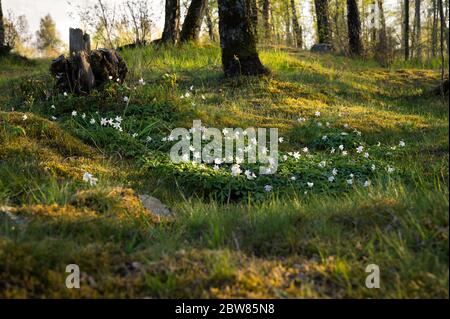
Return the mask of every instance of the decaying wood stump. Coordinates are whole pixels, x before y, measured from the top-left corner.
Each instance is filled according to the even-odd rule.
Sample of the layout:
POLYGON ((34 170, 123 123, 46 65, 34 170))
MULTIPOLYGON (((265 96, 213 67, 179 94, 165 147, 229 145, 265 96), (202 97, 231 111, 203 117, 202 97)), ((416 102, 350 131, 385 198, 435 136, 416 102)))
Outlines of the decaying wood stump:
POLYGON ((99 49, 88 53, 85 51, 74 52, 71 57, 67 58, 63 55, 53 60, 50 67, 50 71, 56 80, 58 89, 62 92, 71 92, 80 95, 85 94, 89 94, 93 89, 102 87, 108 81, 113 80, 122 84, 127 74, 128 70, 125 62, 115 50, 105 49, 99 49))
POLYGON ((53 61, 50 67, 50 72, 56 79, 58 89, 63 92, 71 92, 79 95, 84 94, 89 94, 93 89, 101 87, 108 81, 113 80, 122 84, 128 71, 125 61, 119 55, 115 50, 106 49, 102 49, 91 51, 90 44, 90 36, 79 29, 70 28, 69 31, 70 44, 69 42, 70 52, 70 57, 66 58, 63 54, 53 61))
POLYGON ((91 50, 90 45, 90 38, 89 34, 85 33, 80 29, 76 29, 70 28, 69 31, 69 49, 70 55, 72 55, 81 51, 86 51, 84 52, 90 53, 91 50))
POLYGON ((96 86, 97 87, 102 85, 106 82, 112 77, 113 80, 118 82, 122 84, 124 80, 128 71, 127 66, 125 62, 122 58, 116 51, 108 49, 100 49, 91 52, 90 57, 91 65, 94 73, 96 86))

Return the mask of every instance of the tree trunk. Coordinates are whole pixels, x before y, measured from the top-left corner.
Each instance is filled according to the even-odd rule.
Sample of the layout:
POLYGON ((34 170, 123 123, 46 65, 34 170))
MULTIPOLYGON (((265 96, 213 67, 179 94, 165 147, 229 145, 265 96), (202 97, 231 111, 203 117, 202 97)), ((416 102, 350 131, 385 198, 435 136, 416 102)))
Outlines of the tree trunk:
POLYGON ((270 41, 271 37, 270 16, 270 0, 263 0, 262 12, 262 16, 264 32, 265 39, 266 41, 270 41))
POLYGON ((329 19, 328 0, 314 0, 316 13, 318 39, 319 43, 323 43, 330 44, 331 42, 330 32, 329 19))
MULTIPOLYGON (((342 51, 346 51, 346 42, 344 45, 343 38, 341 35, 341 29, 343 29, 341 21, 345 21, 346 24, 345 9, 344 11, 341 7, 341 3, 342 4, 340 0, 335 0, 334 2, 335 6, 334 10, 333 21, 334 26, 332 28, 334 36, 333 38, 335 39, 335 43, 333 43, 333 47, 338 48, 342 51), (341 16, 342 13, 342 18, 341 16)), ((347 26, 345 28, 347 31, 347 26)))
POLYGON ((186 16, 184 21, 180 36, 180 42, 197 41, 198 40, 207 4, 207 0, 192 0, 190 5, 186 16))
POLYGON ((4 54, 8 51, 7 50, 5 46, 5 37, 3 20, 3 16, 2 5, 1 0, 0 1, 0 55, 4 54))
POLYGON ((361 27, 360 16, 358 8, 357 0, 347 0, 347 16, 348 32, 350 53, 357 56, 361 55, 363 50, 361 40, 361 27))
POLYGON ((163 32, 161 42, 166 43, 170 43, 175 44, 179 39, 180 14, 180 0, 166 0, 165 7, 165 23, 163 32))
MULTIPOLYGON (((448 23, 445 23, 444 24, 444 30, 445 44, 447 45, 447 49, 446 56, 450 55, 449 54, 450 42, 450 35, 449 30, 448 23)), ((444 22, 446 21, 448 22, 449 8, 449 0, 446 0, 445 3, 445 7, 443 3, 444 17, 444 22)))
POLYGON ((291 24, 291 18, 290 9, 289 0, 285 3, 285 35, 286 45, 289 46, 292 44, 291 24))
POLYGON ((208 28, 208 33, 209 37, 212 42, 216 42, 216 35, 214 31, 214 24, 211 15, 211 9, 209 4, 207 0, 206 2, 206 7, 205 11, 207 30, 208 28))
POLYGON ((387 67, 391 61, 390 61, 388 44, 387 37, 386 21, 384 11, 384 0, 378 0, 377 2, 378 4, 380 27, 378 44, 375 51, 375 57, 378 62, 383 66, 387 67))
POLYGON ((300 25, 296 7, 295 0, 290 0, 291 7, 292 11, 292 21, 295 38, 296 45, 299 49, 303 47, 303 35, 302 28, 300 25))
POLYGON ((404 52, 404 57, 405 61, 409 60, 410 55, 409 46, 409 20, 410 2, 409 0, 405 0, 404 3, 404 52))
POLYGON ((416 58, 420 59, 422 55, 421 40, 421 0, 415 0, 415 10, 414 31, 414 46, 416 58))
POLYGON ((253 30, 254 35, 257 43, 258 41, 258 12, 257 1, 255 0, 248 0, 249 2, 249 8, 248 6, 249 11, 249 15, 251 22, 251 23, 253 30))
MULTIPOLYGON (((439 13, 440 21, 440 43, 441 65, 441 92, 443 96, 443 98, 446 93, 448 93, 449 86, 449 82, 448 77, 446 81, 445 80, 445 58, 444 47, 445 27, 446 25, 444 13, 444 9, 443 0, 438 0, 439 13)), ((447 101, 449 100, 445 99, 443 99, 447 101)))
POLYGON ((248 15, 249 10, 248 6, 250 4, 248 0, 218 0, 219 16, 219 28, 222 53, 222 63, 224 72, 226 76, 250 75, 258 75, 271 73, 268 69, 264 67, 260 61, 256 46, 256 40, 253 31, 252 24, 248 15))
POLYGON ((433 6, 433 21, 432 28, 431 43, 432 57, 436 57, 437 55, 437 37, 438 39, 437 32, 438 21, 437 6, 437 0, 433 0, 432 4, 433 6))
POLYGON ((375 0, 373 0, 370 5, 371 9, 370 10, 371 14, 370 27, 370 40, 374 46, 377 42, 377 37, 376 18, 376 4, 375 0))

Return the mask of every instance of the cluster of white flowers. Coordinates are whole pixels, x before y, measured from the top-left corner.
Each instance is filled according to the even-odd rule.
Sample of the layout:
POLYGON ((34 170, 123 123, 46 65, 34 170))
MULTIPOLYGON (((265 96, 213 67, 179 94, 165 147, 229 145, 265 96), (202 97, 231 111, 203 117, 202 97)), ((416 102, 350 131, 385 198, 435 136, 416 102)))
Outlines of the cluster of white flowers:
MULTIPOLYGON (((100 125, 103 126, 110 126, 119 131, 119 132, 123 132, 122 126, 121 126, 123 118, 119 116, 117 116, 113 119, 114 118, 101 118, 100 121, 100 125)), ((94 123, 95 125, 95 122, 94 123)))
POLYGON ((91 186, 95 186, 97 184, 98 180, 97 178, 93 177, 93 175, 91 173, 85 172, 83 176, 83 181, 90 184, 91 186))
MULTIPOLYGON (((257 142, 256 138, 248 139, 248 145, 242 149, 238 149, 238 155, 225 158, 216 158, 212 164, 213 171, 219 171, 223 162, 232 162, 230 171, 231 176, 236 177, 244 175, 246 179, 252 181, 259 177, 249 169, 244 169, 240 166, 243 162, 243 157, 238 156, 250 151, 257 146, 257 142)), ((314 157, 307 146, 304 146, 297 151, 288 152, 280 156, 281 161, 287 161, 290 157, 297 161, 303 156, 310 158, 314 157)), ((240 132, 235 130, 232 134, 226 127, 222 131, 226 139, 238 138, 242 135, 246 135, 247 131, 240 132)), ((343 144, 331 147, 330 154, 340 153, 343 156, 348 156, 349 152, 343 144)), ((337 168, 333 168, 327 176, 328 182, 333 183, 338 179, 339 172, 337 168)), ((360 154, 367 160, 370 156, 364 145, 358 145, 355 150, 356 154, 360 154)), ((356 181, 354 174, 351 174, 346 177, 342 175, 342 181, 351 186, 355 185, 356 181)), ((190 150, 193 155, 193 164, 197 164, 195 160, 200 158, 200 153, 191 146, 190 150)), ((319 168, 324 169, 332 163, 331 161, 323 160, 317 164, 319 168)), ((360 185, 367 188, 371 186, 371 180, 362 180, 360 185)), ((264 192, 271 192, 275 188, 268 184, 264 186, 264 192)), ((180 98, 189 98, 191 95, 190 91, 194 91, 192 85, 189 90, 180 98)), ((162 138, 162 142, 173 141, 174 137, 170 136, 162 138)), ((389 165, 386 169, 389 174, 394 173, 395 169, 389 165)), ((306 183, 307 188, 313 188, 315 184, 311 180, 306 183)), ((189 155, 184 155, 182 160, 189 163, 191 156, 189 155)), ((405 148, 406 144, 402 139, 397 146, 405 148)), ((318 118, 322 116, 321 111, 315 111, 314 116, 318 118)), ((266 155, 268 151, 267 147, 263 147, 259 150, 266 155)), ((371 163, 370 168, 372 172, 376 171, 376 165, 371 163)), ((321 139, 325 141, 329 140, 329 135, 322 135, 321 139)), ((269 174, 273 172, 270 165, 264 173, 269 174)), ((359 130, 353 129, 354 134, 361 136, 362 134, 359 130)), ((288 178, 292 181, 297 181, 297 177, 292 175, 288 178)), ((277 160, 269 157, 269 164, 272 164, 277 160)), ((308 119, 301 117, 296 121, 304 122, 308 119)), ((279 136, 278 142, 283 143, 285 139, 279 136)), ((349 135, 349 132, 341 132, 340 135, 344 136, 349 135)), ((344 129, 350 129, 349 124, 344 124, 344 129)), ((207 127, 201 127, 200 129, 203 133, 207 127)), ((184 139, 190 140, 192 136, 188 135, 184 139)), ((194 133, 196 129, 192 128, 189 133, 194 133)), ((151 137, 147 137, 147 142, 152 141, 151 137)), ((330 123, 326 121, 326 126, 330 128, 330 123)), ((323 126, 322 122, 317 122, 319 126, 323 126)), ((379 141, 376 146, 382 146, 379 141)), ((338 116, 342 117, 341 112, 338 116)))

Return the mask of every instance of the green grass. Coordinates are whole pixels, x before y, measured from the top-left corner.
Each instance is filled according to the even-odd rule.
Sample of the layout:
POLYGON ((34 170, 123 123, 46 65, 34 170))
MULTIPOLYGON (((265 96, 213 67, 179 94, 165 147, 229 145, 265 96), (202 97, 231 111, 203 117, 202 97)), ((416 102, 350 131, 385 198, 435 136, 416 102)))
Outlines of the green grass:
POLYGON ((0 297, 145 297, 168 298, 180 297, 259 298, 448 298, 448 103, 427 93, 438 84, 439 71, 397 64, 390 69, 382 69, 372 62, 292 50, 288 51, 273 49, 261 52, 262 61, 274 72, 271 78, 223 79, 220 65, 220 52, 217 47, 187 45, 180 48, 145 48, 122 52, 130 70, 126 86, 113 83, 87 97, 65 96, 55 91, 47 72, 49 61, 1 61, 5 66, 0 74, 0 297), (243 176, 232 178, 226 165, 219 170, 189 164, 175 165, 166 159, 172 143, 162 141, 174 127, 190 127, 193 119, 201 119, 204 125, 214 127, 277 127, 285 140, 280 149, 285 155, 308 146, 310 155, 281 162, 277 175, 249 181, 243 176), (157 217, 142 207, 137 194, 153 194, 167 204, 174 213, 168 217, 157 217), (82 274, 81 290, 65 289, 65 266, 72 263, 79 264, 82 274), (365 288, 366 266, 377 263, 381 273, 381 289, 365 288), (99 124, 101 118, 113 118, 121 115, 123 132, 99 124), (90 186, 81 179, 86 171, 100 180, 97 186, 90 186), (330 153, 330 148, 343 144, 350 154, 330 153), (337 180, 331 184, 327 179, 332 168, 338 168, 337 180), (361 144, 370 155, 367 159, 354 150, 361 144), (267 194, 263 188, 267 183, 275 187, 267 194), (322 160, 327 162, 325 170, 317 166, 322 160), (354 173, 354 185, 345 182, 354 173), (371 187, 362 187, 366 179, 371 181, 371 187), (147 83, 143 86, 137 82, 142 76, 147 83), (391 175, 386 171, 389 166, 396 169, 391 175), (296 121, 300 116, 308 119, 302 123, 296 121), (315 187, 306 186, 312 180, 315 187))

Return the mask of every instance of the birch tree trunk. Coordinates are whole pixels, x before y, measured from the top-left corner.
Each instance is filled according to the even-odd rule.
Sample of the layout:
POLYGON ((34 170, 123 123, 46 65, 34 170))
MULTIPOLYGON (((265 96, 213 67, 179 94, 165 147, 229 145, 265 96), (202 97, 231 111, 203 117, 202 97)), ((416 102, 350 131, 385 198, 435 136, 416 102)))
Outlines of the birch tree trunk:
POLYGON ((222 63, 224 72, 226 76, 252 75, 261 75, 271 73, 268 69, 261 64, 256 46, 256 40, 253 31, 252 23, 248 14, 250 4, 248 0, 218 0, 219 16, 219 28, 222 53, 222 63))

